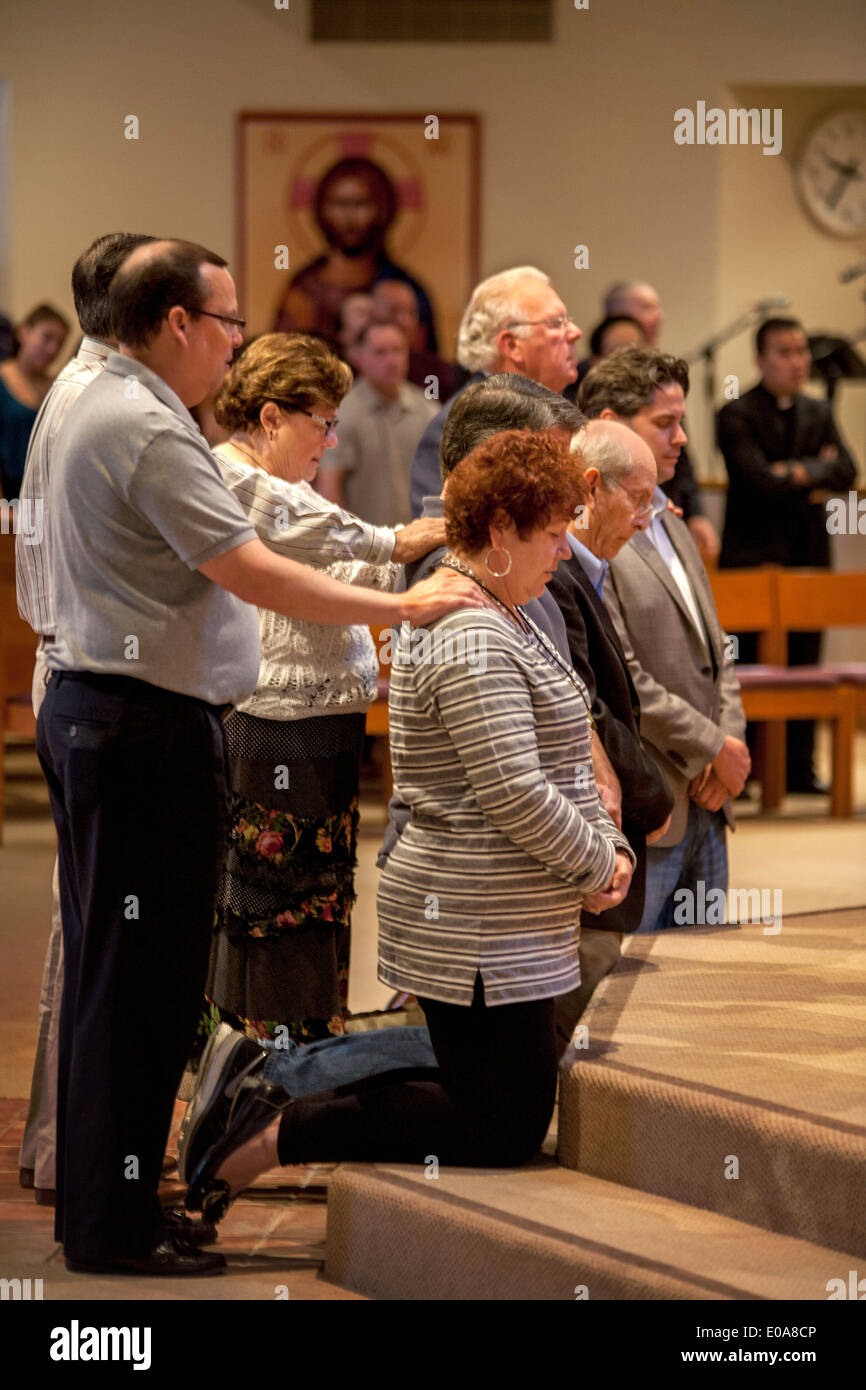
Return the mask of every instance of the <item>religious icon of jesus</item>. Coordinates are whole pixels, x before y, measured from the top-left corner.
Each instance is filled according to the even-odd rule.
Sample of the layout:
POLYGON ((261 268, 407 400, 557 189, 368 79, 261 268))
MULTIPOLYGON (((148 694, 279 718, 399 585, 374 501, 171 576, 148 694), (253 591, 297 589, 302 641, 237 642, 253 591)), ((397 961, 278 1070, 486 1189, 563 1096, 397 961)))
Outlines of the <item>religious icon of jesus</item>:
POLYGON ((342 158, 326 171, 315 190, 314 218, 327 244, 327 251, 302 267, 289 281, 280 300, 273 324, 273 330, 319 332, 335 340, 338 331, 340 306, 349 294, 369 292, 379 280, 397 280, 410 285, 417 297, 419 318, 426 335, 425 350, 435 352, 438 346, 431 300, 421 283, 390 257, 386 244, 388 231, 398 211, 397 193, 391 179, 377 163, 361 155, 342 158))

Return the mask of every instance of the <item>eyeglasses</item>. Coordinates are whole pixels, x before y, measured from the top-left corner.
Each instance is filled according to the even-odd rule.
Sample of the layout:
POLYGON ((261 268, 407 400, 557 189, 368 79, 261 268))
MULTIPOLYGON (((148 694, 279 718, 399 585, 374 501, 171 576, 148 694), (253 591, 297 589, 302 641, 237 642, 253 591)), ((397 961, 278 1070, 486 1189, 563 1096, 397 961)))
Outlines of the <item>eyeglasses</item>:
POLYGON ((305 415, 313 421, 325 437, 336 433, 339 423, 339 417, 326 418, 307 410, 286 402, 277 400, 273 402, 289 413, 300 413, 305 415))
POLYGON ((227 324, 242 330, 246 327, 247 320, 201 309, 191 312, 195 312, 201 315, 213 317, 227 324))
POLYGON ((561 332, 565 330, 568 325, 575 325, 575 321, 571 317, 566 314, 540 320, 530 321, 513 321, 505 326, 508 329, 519 326, 543 326, 547 328, 552 332, 561 332))
POLYGON ((655 502, 652 500, 645 504, 639 504, 623 483, 614 477, 608 477, 605 481, 609 484, 619 488, 624 492, 631 502, 633 514, 637 519, 647 517, 653 514, 655 510, 655 502))
POLYGON ((312 420, 326 437, 330 434, 335 434, 337 430, 339 422, 339 417, 326 418, 304 409, 300 409, 297 413, 302 413, 312 420))

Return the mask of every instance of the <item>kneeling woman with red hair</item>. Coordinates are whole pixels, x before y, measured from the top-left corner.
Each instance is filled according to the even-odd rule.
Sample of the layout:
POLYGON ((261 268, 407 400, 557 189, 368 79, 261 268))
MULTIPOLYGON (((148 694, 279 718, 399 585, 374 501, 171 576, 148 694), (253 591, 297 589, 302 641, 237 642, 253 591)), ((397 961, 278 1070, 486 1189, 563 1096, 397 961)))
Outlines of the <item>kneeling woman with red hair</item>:
POLYGON ((250 1078, 238 1095, 225 1133, 202 1131, 187 1169, 193 1173, 186 1204, 216 1220, 257 1174, 274 1166, 319 1161, 423 1162, 432 1153, 444 1164, 503 1167, 528 1161, 543 1142, 553 1111, 557 1071, 553 1000, 579 984, 578 946, 580 905, 600 911, 623 900, 635 859, 600 802, 592 771, 588 698, 581 680, 520 608, 546 584, 567 549, 566 528, 584 492, 567 447, 548 435, 511 431, 487 440, 458 465, 449 479, 444 506, 449 550, 443 563, 476 580, 490 606, 453 613, 431 624, 428 643, 409 633, 395 651, 389 702, 394 782, 413 814, 383 873, 378 896, 380 978, 390 987, 416 994, 426 1017, 438 1067, 378 1075, 324 1096, 292 1101, 274 1082, 250 1078))

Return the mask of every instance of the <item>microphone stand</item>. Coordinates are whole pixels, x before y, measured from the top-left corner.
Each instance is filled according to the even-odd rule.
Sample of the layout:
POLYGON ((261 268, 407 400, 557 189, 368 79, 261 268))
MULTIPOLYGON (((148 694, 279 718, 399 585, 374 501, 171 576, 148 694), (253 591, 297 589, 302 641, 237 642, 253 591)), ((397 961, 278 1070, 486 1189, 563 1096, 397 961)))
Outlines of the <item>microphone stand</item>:
POLYGON ((715 451, 715 363, 716 353, 726 342, 752 327, 764 317, 767 310, 767 305, 756 305, 737 317, 685 357, 686 362, 691 365, 702 360, 704 367, 704 397, 706 417, 709 425, 708 439, 711 458, 715 451))

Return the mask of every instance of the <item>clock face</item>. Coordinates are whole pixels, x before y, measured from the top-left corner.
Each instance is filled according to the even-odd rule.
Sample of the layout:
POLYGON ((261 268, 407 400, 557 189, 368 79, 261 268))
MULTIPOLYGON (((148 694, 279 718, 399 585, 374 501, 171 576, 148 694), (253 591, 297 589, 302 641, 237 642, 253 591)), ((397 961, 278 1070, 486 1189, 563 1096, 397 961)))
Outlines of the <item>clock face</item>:
POLYGON ((813 127, 795 164, 795 182, 806 209, 825 231, 841 237, 856 237, 866 234, 866 109, 849 109, 824 117, 813 127))

